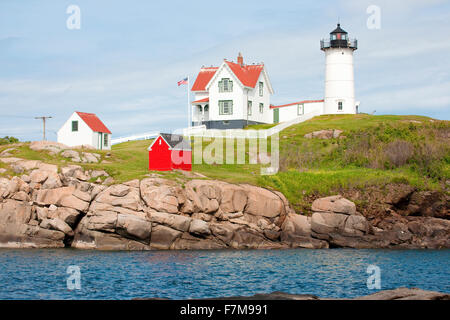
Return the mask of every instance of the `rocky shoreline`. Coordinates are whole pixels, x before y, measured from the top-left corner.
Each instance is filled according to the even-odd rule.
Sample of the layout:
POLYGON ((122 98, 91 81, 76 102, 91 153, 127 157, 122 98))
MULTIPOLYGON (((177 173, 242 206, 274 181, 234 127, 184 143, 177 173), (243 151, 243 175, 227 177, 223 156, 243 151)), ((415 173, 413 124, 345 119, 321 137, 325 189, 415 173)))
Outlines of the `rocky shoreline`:
MULTIPOLYGON (((440 292, 424 290, 416 288, 399 288, 391 290, 382 290, 369 295, 348 299, 326 298, 308 294, 291 294, 283 292, 274 292, 267 294, 256 294, 252 296, 238 296, 201 299, 202 300, 450 300, 450 294, 440 292)), ((135 300, 169 300, 164 298, 139 298, 135 300)))
POLYGON ((103 171, 86 171, 76 165, 70 165, 62 168, 37 161, 9 157, 0 159, 22 175, 9 178, 0 178, 0 248, 48 248, 69 247, 83 249, 120 250, 187 249, 243 249, 324 248, 342 247, 355 248, 450 248, 450 226, 448 200, 401 186, 393 186, 392 192, 368 211, 358 212, 356 204, 340 195, 316 199, 312 203, 310 216, 299 214, 294 211, 282 193, 244 184, 238 185, 212 180, 193 180, 182 182, 153 177, 116 184, 110 184, 113 180, 103 171))

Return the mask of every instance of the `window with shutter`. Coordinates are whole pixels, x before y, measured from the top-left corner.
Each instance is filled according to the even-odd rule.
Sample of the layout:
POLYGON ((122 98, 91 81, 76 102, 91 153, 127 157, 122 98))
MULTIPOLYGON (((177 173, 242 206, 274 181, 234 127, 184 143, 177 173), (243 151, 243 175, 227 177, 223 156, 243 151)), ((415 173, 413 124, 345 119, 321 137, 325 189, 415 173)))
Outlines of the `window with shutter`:
POLYGON ((232 115, 233 113, 233 101, 231 100, 219 100, 219 114, 222 115, 232 115))
POLYGON ((233 83, 230 79, 226 78, 222 78, 219 82, 219 92, 232 92, 233 88, 233 83))

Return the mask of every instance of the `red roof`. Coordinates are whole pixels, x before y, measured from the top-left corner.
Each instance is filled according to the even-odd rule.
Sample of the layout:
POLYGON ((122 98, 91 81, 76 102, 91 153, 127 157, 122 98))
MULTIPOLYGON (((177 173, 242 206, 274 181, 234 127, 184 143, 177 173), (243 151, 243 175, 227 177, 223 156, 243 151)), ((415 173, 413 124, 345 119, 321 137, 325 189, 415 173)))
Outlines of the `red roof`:
POLYGON ((107 133, 111 134, 111 132, 95 114, 91 113, 76 112, 85 123, 95 132, 107 133))
POLYGON ((209 67, 207 68, 201 68, 201 69, 192 87, 191 91, 206 91, 206 86, 217 71, 218 67, 209 67))
POLYGON ((209 97, 202 99, 191 102, 192 104, 199 103, 209 102, 209 97))
MULTIPOLYGON (((242 65, 228 61, 225 62, 231 70, 244 86, 254 88, 258 80, 264 65, 242 65)), ((206 91, 206 87, 218 69, 217 67, 210 67, 208 68, 203 68, 201 69, 191 90, 192 91, 206 91)))
POLYGON ((261 72, 264 66, 262 65, 244 65, 242 66, 236 63, 225 61, 230 68, 244 86, 253 88, 255 87, 258 80, 261 72))
POLYGON ((296 105, 300 104, 315 103, 324 102, 323 98, 322 100, 305 100, 297 102, 281 105, 277 106, 271 105, 270 107, 271 109, 284 107, 296 105))

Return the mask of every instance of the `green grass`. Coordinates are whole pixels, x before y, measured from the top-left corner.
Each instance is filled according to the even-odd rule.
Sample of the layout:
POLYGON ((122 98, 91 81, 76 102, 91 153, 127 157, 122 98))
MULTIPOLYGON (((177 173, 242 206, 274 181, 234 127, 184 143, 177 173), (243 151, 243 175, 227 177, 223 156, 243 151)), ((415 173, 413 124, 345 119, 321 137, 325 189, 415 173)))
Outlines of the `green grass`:
MULTIPOLYGON (((101 164, 87 164, 82 166, 88 169, 103 169, 114 178, 116 182, 123 182, 135 179, 141 179, 145 177, 149 174, 148 167, 148 153, 147 149, 153 140, 140 140, 138 141, 131 141, 112 146, 112 148, 110 157, 103 160, 101 164)), ((172 179, 182 177, 182 175, 176 172, 157 172, 165 178, 172 179)), ((109 152, 103 151, 104 155, 109 152)))
MULTIPOLYGON (((315 131, 327 129, 336 129, 343 130, 344 134, 355 130, 362 131, 371 128, 377 127, 383 124, 401 124, 407 121, 420 121, 424 123, 430 123, 431 118, 420 116, 407 116, 385 115, 376 116, 364 114, 359 114, 355 115, 323 115, 293 126, 287 128, 280 133, 280 138, 286 143, 296 142, 306 140, 302 137, 308 133, 315 131)), ((252 126, 247 127, 252 129, 252 126)))
POLYGON ((251 129, 255 130, 268 129, 273 127, 277 125, 278 124, 260 124, 256 125, 250 125, 244 128, 246 130, 251 129))
MULTIPOLYGON (((208 178, 222 180, 234 183, 248 183, 278 190, 285 194, 289 201, 299 210, 305 207, 310 196, 315 195, 323 196, 337 193, 341 190, 354 188, 363 190, 369 186, 383 186, 390 183, 406 183, 424 190, 446 190, 446 181, 450 179, 450 126, 449 121, 440 121, 420 116, 401 116, 387 115, 379 116, 360 114, 356 115, 330 115, 320 116, 285 129, 280 134, 280 172, 275 175, 265 176, 260 175, 261 164, 248 164, 248 151, 245 157, 247 165, 193 163, 193 171, 204 175, 208 178), (346 138, 325 140, 304 138, 304 134, 323 129, 339 129, 346 138), (395 150, 396 144, 405 145, 407 150, 395 150), (393 158, 385 153, 389 148, 393 149, 393 158), (410 153, 402 160, 402 153, 410 153)), ((147 147, 151 144, 151 140, 141 140, 114 145, 108 157, 108 151, 94 151, 101 154, 103 162, 99 164, 80 164, 87 169, 104 169, 118 182, 145 178, 149 173, 147 147)), ((52 156, 45 152, 37 152, 29 149, 28 144, 22 143, 17 147, 14 156, 27 159, 41 160, 45 162, 63 165, 71 163, 68 159, 52 156)), ((157 172, 166 178, 184 180, 190 179, 178 172, 157 172)), ((274 125, 248 126, 248 129, 266 129, 274 125)), ((210 142, 203 142, 202 149, 206 151, 210 142)), ((2 145, 0 152, 10 146, 2 145)), ((12 174, 9 170, 5 175, 12 174)), ((0 167, 6 167, 3 163, 0 167)))
MULTIPOLYGON (((102 163, 81 163, 73 162, 69 159, 43 151, 35 151, 30 149, 28 143, 22 143, 17 146, 13 146, 16 150, 10 153, 15 157, 31 160, 39 160, 46 163, 55 164, 62 166, 73 164, 82 166, 86 170, 104 170, 115 179, 116 182, 123 182, 138 178, 139 179, 145 178, 148 173, 148 158, 147 147, 151 144, 151 140, 142 140, 127 142, 113 146, 111 152, 104 150, 81 150, 84 152, 96 153, 101 155, 102 163), (109 157, 105 156, 110 153, 109 157)), ((169 179, 175 179, 184 176, 176 172, 157 172, 162 176, 169 179)), ((12 146, 10 145, 0 146, 0 152, 12 146)), ((2 175, 4 176, 11 175, 11 170, 2 175)), ((7 167, 7 165, 0 162, 0 167, 7 167)))
POLYGON ((362 168, 346 168, 337 170, 320 170, 312 169, 308 171, 302 172, 295 170, 284 171, 272 176, 260 176, 258 180, 258 185, 264 186, 278 190, 283 193, 295 208, 298 211, 306 209, 309 205, 307 198, 312 195, 323 196, 339 193, 340 190, 357 189, 363 190, 369 186, 383 186, 390 183, 403 183, 412 185, 421 190, 440 190, 440 184, 436 182, 425 179, 421 175, 407 169, 385 170, 362 168))

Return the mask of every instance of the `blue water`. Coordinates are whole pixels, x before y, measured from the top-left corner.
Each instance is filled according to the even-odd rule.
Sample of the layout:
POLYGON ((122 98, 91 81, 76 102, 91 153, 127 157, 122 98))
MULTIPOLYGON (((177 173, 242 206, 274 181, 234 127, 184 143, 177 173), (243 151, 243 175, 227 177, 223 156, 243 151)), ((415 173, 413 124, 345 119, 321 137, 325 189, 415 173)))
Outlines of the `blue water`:
POLYGON ((295 249, 291 250, 201 251, 102 252, 65 249, 48 250, 44 249, 14 250, 0 249, 0 299, 129 299, 139 297, 163 297, 177 299, 245 295, 278 291, 301 294, 313 294, 324 297, 346 298, 369 294, 377 291, 367 289, 367 266, 376 264, 381 270, 381 290, 391 289, 403 286, 446 292, 450 292, 450 250, 363 250, 341 249, 319 250, 295 249), (72 265, 79 266, 81 273, 79 290, 67 290, 67 268, 72 265))

